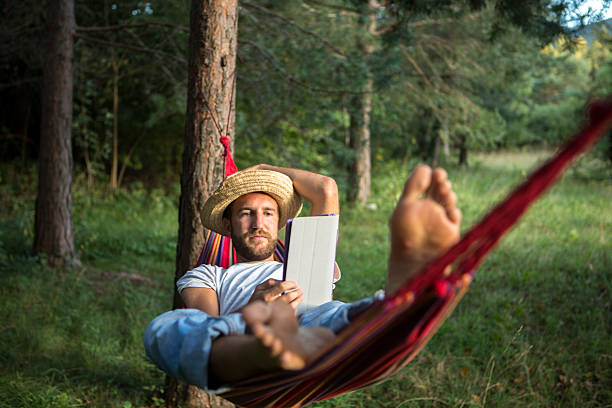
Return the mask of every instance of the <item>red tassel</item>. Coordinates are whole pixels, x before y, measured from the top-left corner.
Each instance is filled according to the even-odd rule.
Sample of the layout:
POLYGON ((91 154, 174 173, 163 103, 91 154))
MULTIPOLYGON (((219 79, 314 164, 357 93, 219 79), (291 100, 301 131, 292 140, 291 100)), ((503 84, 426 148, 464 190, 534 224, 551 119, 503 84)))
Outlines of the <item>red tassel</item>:
POLYGON ((223 155, 225 158, 225 172, 224 177, 228 177, 229 175, 233 174, 238 171, 237 167, 235 164, 230 152, 229 142, 229 138, 227 136, 223 136, 220 140, 224 147, 225 151, 223 155))
POLYGON ((449 292, 451 288, 451 284, 448 282, 440 280, 438 280, 434 282, 434 289, 438 297, 442 298, 446 297, 449 292))

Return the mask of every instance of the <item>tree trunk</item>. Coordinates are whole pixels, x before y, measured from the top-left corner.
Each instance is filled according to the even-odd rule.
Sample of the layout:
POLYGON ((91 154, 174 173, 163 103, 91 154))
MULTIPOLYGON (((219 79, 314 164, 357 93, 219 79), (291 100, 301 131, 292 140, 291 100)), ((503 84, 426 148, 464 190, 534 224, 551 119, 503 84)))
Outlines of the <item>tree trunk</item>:
POLYGON ((467 138, 465 134, 461 134, 459 137, 459 155, 458 164, 461 166, 467 167, 468 165, 468 157, 467 142, 467 138))
POLYGON ((450 135, 448 123, 448 119, 445 118, 441 120, 441 136, 443 144, 443 155, 447 158, 449 157, 450 153, 450 147, 449 143, 450 135))
POLYGON ((92 194, 94 185, 94 174, 93 165, 89 155, 88 137, 83 137, 83 144, 84 160, 86 165, 87 181, 87 186, 88 194, 92 194))
MULTIPOLYGON (((352 98, 352 105, 350 121, 350 146, 354 152, 354 162, 349 171, 349 186, 347 198, 349 202, 367 203, 370 195, 371 173, 370 125, 372 105, 373 83, 373 75, 367 66, 363 85, 361 86, 360 93, 352 98)), ((378 35, 377 30, 377 11, 381 6, 377 0, 368 0, 366 16, 366 30, 368 35, 364 38, 359 37, 357 45, 361 52, 363 61, 367 61, 374 51, 373 38, 378 35)))
POLYGON ((371 175, 370 140, 370 124, 372 97, 373 79, 369 77, 364 85, 360 94, 356 95, 352 98, 352 107, 350 115, 350 146, 354 153, 355 157, 351 169, 349 169, 350 179, 348 194, 348 201, 364 204, 368 202, 370 194, 371 175))
MULTIPOLYGON (((238 8, 236 0, 192 0, 190 15, 189 68, 187 110, 179 209, 179 233, 177 251, 175 282, 189 269, 193 267, 204 244, 205 233, 200 216, 200 208, 223 179, 224 167, 223 148, 219 140, 220 136, 214 124, 215 119, 223 129, 223 133, 233 139, 234 127, 233 93, 236 61, 238 8)), ((205 394, 202 390, 169 377, 166 389, 166 402, 169 407, 200 407, 229 406, 233 405, 221 405, 215 396, 205 394)), ((173 308, 182 308, 182 302, 174 286, 173 308)))
POLYGON ((116 60, 114 48, 111 48, 111 65, 113 73, 113 116, 112 149, 112 160, 110 182, 110 188, 113 192, 117 190, 118 186, 118 114, 119 92, 119 62, 116 60))
POLYGON ((55 266, 78 263, 74 246, 72 212, 72 154, 71 137, 72 115, 72 93, 73 33, 75 28, 74 5, 73 0, 50 0, 47 4, 47 35, 48 41, 43 73, 42 108, 39 161, 39 177, 38 194, 36 203, 34 249, 38 253, 46 254, 48 265, 55 266))
MULTIPOLYGON (((31 109, 31 104, 27 104, 26 110, 22 132, 22 159, 22 164, 26 164, 27 150, 28 138, 31 109)), ((32 99, 29 96, 28 99, 32 99)))
POLYGON ((123 178, 128 165, 129 164, 134 153, 136 149, 147 133, 147 128, 143 126, 142 131, 140 135, 137 139, 132 145, 126 156, 122 163, 121 170, 120 168, 117 184, 117 189, 122 185, 123 178))
POLYGON ((431 167, 438 167, 440 160, 440 151, 447 159, 450 153, 449 140, 449 134, 448 121, 445 117, 439 120, 440 129, 438 130, 433 151, 433 155, 431 165, 431 167))
POLYGON ((441 142, 441 136, 439 133, 436 137, 433 152, 431 163, 431 167, 434 168, 438 167, 439 154, 441 142))

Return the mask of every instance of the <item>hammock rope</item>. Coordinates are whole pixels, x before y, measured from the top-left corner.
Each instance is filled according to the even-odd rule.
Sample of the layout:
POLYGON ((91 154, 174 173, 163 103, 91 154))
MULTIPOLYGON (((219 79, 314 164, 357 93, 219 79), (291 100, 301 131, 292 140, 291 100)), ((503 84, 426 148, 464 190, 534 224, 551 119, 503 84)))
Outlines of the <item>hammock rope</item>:
POLYGON ((232 76, 232 83, 227 120, 225 128, 225 133, 219 122, 219 121, 206 99, 203 102, 209 113, 215 127, 220 138, 220 142, 224 148, 222 155, 224 158, 224 179, 230 175, 238 171, 234 161, 230 152, 230 127, 232 115, 232 110, 236 84, 236 70, 235 68, 231 76, 232 76))

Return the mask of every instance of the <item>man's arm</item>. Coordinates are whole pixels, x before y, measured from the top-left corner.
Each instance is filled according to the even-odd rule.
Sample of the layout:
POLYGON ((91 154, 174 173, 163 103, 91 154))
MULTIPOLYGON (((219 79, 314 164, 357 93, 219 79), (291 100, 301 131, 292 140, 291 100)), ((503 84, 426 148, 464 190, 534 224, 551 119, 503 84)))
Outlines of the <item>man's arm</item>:
POLYGON ((333 214, 339 214, 339 206, 338 189, 335 180, 330 177, 304 170, 298 169, 279 167, 266 164, 259 164, 248 169, 257 170, 270 170, 279 172, 284 174, 291 178, 297 192, 304 198, 312 204, 310 216, 333 214))
POLYGON ((181 292, 181 296, 186 307, 202 310, 210 316, 219 316, 219 311, 218 298, 215 290, 210 288, 194 287, 183 288, 181 292))
MULTIPOLYGON (((296 309, 302 301, 303 291, 297 288, 296 282, 290 281, 279 281, 272 279, 268 280, 256 286, 253 294, 247 304, 251 303, 258 300, 266 302, 270 302, 274 300, 280 300, 284 301, 296 309)), ((183 289, 180 293, 186 308, 198 309, 206 313, 210 316, 219 316, 220 313, 217 294, 215 290, 210 288, 194 287, 189 287, 183 289)), ((234 312, 240 312, 242 308, 231 311, 234 312)))
MULTIPOLYGON (((266 164, 260 164, 248 168, 254 170, 270 170, 279 172, 284 174, 291 178, 297 192, 308 201, 312 204, 310 216, 334 214, 339 214, 339 198, 337 185, 334 179, 330 177, 308 171, 299 169, 279 167, 266 164)), ((341 276, 340 270, 337 263, 335 263, 334 270, 334 280, 339 280, 341 276)))

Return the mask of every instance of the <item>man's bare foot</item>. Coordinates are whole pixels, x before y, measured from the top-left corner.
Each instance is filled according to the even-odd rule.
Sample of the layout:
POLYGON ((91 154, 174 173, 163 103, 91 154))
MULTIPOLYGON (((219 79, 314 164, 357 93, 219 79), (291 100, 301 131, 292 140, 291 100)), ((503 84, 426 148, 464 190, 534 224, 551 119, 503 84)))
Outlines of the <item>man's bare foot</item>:
POLYGON ((390 219, 390 233, 391 247, 388 264, 388 278, 385 292, 387 296, 392 295, 404 284, 424 267, 428 263, 458 241, 461 218, 461 212, 456 206, 456 196, 452 189, 446 173, 443 169, 437 169, 433 171, 427 166, 422 165, 416 168, 406 182, 400 199, 390 219))
MULTIPOLYGON (((259 301, 247 305, 242 312, 244 320, 250 327, 254 335, 269 352, 269 356, 277 363, 277 367, 288 370, 300 370, 316 358, 321 350, 335 338, 335 334, 330 329, 319 327, 300 327, 293 308, 286 303, 281 301, 266 303, 259 301)), ((262 365, 270 364, 262 359, 262 365)))

